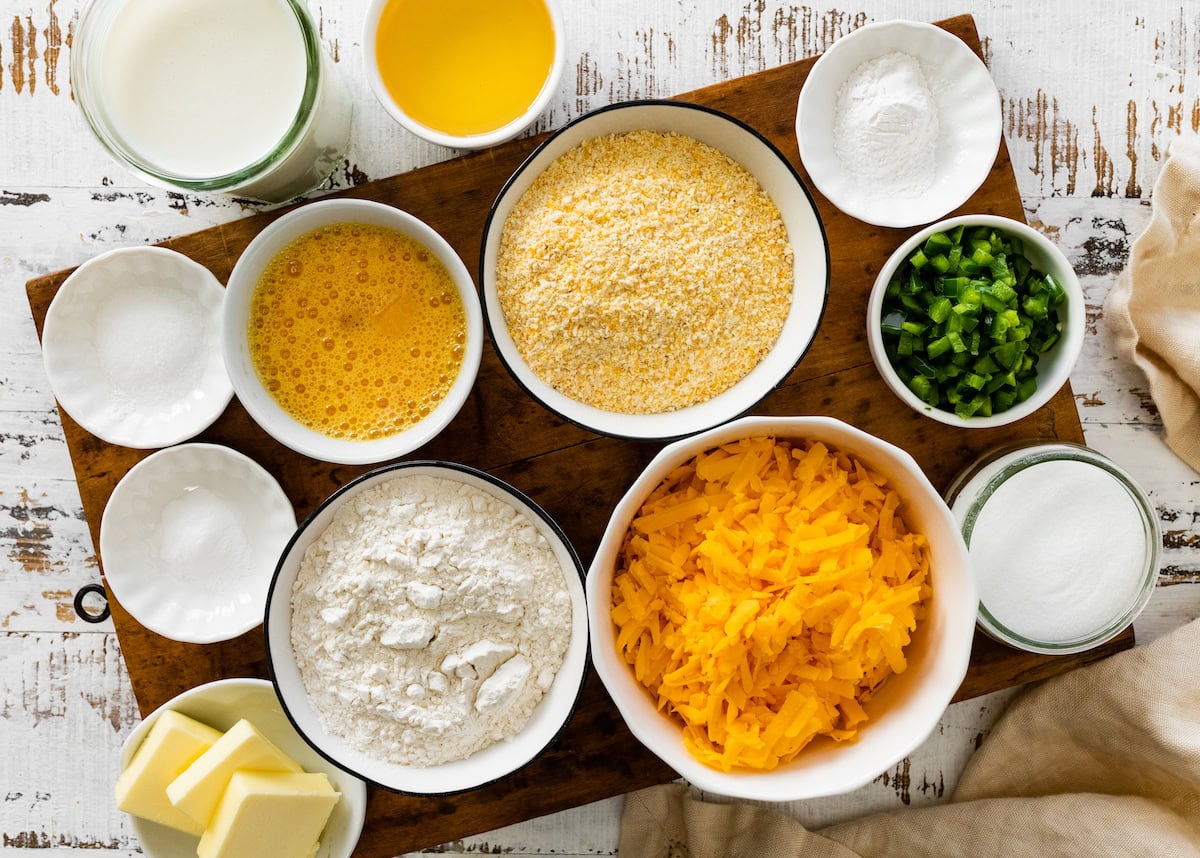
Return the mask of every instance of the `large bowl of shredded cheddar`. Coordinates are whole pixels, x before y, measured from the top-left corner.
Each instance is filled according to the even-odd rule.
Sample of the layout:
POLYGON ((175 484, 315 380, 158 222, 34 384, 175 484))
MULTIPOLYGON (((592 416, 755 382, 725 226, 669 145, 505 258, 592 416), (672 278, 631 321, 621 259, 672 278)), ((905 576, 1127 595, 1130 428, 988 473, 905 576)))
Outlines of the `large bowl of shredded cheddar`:
POLYGON ((593 659, 598 672, 635 737, 700 789, 738 798, 779 801, 842 793, 866 784, 912 752, 934 729, 967 672, 978 601, 964 544, 951 513, 911 455, 840 421, 822 417, 748 417, 670 445, 653 460, 616 507, 588 574, 587 590, 593 659))

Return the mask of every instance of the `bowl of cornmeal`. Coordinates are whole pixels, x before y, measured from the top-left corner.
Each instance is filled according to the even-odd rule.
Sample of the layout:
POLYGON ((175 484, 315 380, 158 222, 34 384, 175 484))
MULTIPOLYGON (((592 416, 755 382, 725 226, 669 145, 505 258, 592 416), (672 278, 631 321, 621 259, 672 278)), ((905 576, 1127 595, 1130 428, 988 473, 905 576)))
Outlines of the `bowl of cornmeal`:
POLYGON ((508 181, 493 205, 485 227, 479 268, 485 320, 498 354, 518 384, 550 410, 579 426, 607 435, 637 439, 672 439, 707 429, 747 412, 784 380, 809 348, 824 310, 829 284, 829 253, 823 226, 809 192, 785 157, 755 130, 716 110, 683 102, 643 101, 604 107, 569 124, 543 142, 508 181))
POLYGON ((472 278, 453 248, 426 223, 394 207, 363 200, 332 200, 307 204, 276 220, 255 237, 238 260, 228 282, 222 324, 222 352, 236 395, 254 420, 280 443, 314 459, 345 464, 377 463, 404 455, 429 441, 454 418, 469 394, 480 365, 483 337, 482 318, 472 278))
POLYGON ((588 628, 580 561, 562 531, 535 503, 510 486, 480 471, 447 462, 411 461, 380 468, 346 484, 318 507, 286 547, 271 587, 265 621, 268 662, 284 708, 297 730, 328 760, 366 780, 398 792, 433 795, 473 789, 506 776, 537 757, 554 741, 573 711, 582 686, 588 651, 588 628))

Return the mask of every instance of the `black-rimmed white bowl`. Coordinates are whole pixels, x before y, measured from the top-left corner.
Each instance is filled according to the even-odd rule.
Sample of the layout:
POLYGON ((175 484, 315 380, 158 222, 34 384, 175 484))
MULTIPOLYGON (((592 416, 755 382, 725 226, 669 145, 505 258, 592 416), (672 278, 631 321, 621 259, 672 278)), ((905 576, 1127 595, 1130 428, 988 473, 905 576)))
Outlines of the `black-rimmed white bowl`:
POLYGON ((588 624, 584 593, 582 564, 564 533, 544 511, 520 491, 488 474, 460 464, 438 461, 410 461, 382 467, 356 478, 331 495, 302 523, 280 558, 268 597, 264 627, 269 668, 284 710, 297 730, 324 758, 362 779, 397 792, 424 795, 452 794, 497 781, 529 763, 554 741, 573 713, 584 680, 588 654, 588 624), (523 729, 511 739, 497 743, 462 760, 433 766, 409 766, 388 762, 353 748, 346 740, 327 731, 307 695, 291 643, 292 591, 304 552, 322 535, 340 508, 365 491, 397 477, 423 475, 452 480, 477 488, 507 503, 529 519, 552 548, 560 564, 572 608, 571 640, 552 685, 537 705, 523 729))
POLYGON ((784 381, 810 347, 826 305, 830 277, 828 243, 823 225, 811 196, 792 164, 766 138, 741 121, 708 107, 684 102, 651 100, 624 103, 598 109, 563 127, 540 145, 505 184, 492 207, 484 229, 479 271, 484 318, 498 355, 517 383, 550 410, 578 426, 604 435, 641 440, 664 440, 688 436, 728 421, 750 410, 784 381), (750 172, 780 211, 794 255, 792 305, 777 342, 764 359, 731 388, 706 401, 679 410, 649 414, 631 414, 601 409, 564 395, 537 376, 515 346, 497 294, 496 271, 500 241, 507 217, 528 188, 557 158, 589 139, 641 130, 679 133, 717 149, 750 172))

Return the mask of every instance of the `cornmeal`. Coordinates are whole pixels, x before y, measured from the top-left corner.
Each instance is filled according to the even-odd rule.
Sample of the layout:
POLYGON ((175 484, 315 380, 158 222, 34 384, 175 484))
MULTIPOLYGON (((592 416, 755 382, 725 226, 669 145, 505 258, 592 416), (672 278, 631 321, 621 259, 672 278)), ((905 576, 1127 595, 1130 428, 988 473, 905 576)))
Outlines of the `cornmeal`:
POLYGON ((659 413, 681 409, 712 398, 734 385, 761 361, 777 341, 790 308, 793 285, 793 256, 779 211, 752 175, 718 150, 689 137, 673 133, 637 131, 591 139, 562 155, 528 188, 509 215, 500 242, 496 275, 498 296, 515 346, 537 377, 569 397, 603 409, 625 413, 659 413))

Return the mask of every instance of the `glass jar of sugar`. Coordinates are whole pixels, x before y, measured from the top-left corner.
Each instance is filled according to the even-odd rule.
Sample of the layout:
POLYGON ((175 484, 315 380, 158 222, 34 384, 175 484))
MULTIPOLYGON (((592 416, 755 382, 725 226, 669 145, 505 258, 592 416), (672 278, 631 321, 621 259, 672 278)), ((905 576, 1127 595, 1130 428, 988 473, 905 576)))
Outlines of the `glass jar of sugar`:
POLYGON ((323 183, 343 157, 348 141, 352 106, 344 85, 321 47, 314 22, 298 0, 94 0, 82 12, 72 47, 72 83, 75 97, 91 130, 114 158, 152 184, 175 189, 225 192, 272 202, 291 199, 323 183))
POLYGON ((1000 448, 979 459, 955 479, 947 493, 947 501, 959 521, 980 589, 979 627, 996 640, 1017 648, 1046 655, 1082 652, 1110 640, 1131 624, 1148 602, 1157 582, 1161 537, 1157 516, 1147 497, 1127 473, 1095 450, 1065 442, 1037 442, 1000 448))

